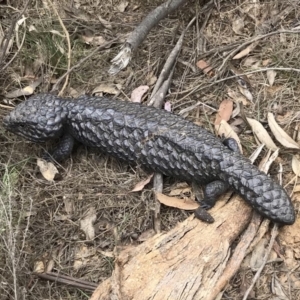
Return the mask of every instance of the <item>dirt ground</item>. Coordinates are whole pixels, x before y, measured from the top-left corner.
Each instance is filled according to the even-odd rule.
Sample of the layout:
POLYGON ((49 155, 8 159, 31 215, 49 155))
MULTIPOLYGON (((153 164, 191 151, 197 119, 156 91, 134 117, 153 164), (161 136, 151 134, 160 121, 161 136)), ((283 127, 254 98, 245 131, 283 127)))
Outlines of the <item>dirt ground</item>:
MULTIPOLYGON (((31 93, 47 92, 68 69, 68 41, 64 29, 69 33, 71 68, 98 47, 114 39, 113 43, 93 55, 70 74, 63 96, 74 97, 87 93, 130 99, 132 90, 142 85, 151 87, 142 100, 146 102, 165 61, 190 20, 196 16, 196 21, 186 32, 166 99, 173 112, 181 115, 212 131, 220 103, 227 98, 233 101, 234 109, 228 121, 240 139, 245 155, 250 155, 258 145, 250 127, 245 121, 245 116, 261 122, 281 150, 270 175, 276 175, 279 162, 283 168, 283 184, 290 193, 294 190, 293 200, 298 211, 299 192, 296 173, 298 168, 297 151, 284 146, 270 131, 266 112, 273 112, 282 128, 297 141, 300 110, 300 5, 299 1, 216 1, 209 12, 201 10, 206 1, 190 1, 169 15, 150 31, 146 39, 134 54, 129 66, 115 76, 108 73, 111 63, 128 35, 152 9, 161 4, 162 0, 150 1, 98 0, 30 1, 25 9, 25 1, 0 0, 0 42, 6 36, 9 42, 5 52, 0 45, 0 119, 31 93), (242 79, 242 87, 236 78, 221 80, 227 77, 253 71, 242 79), (213 68, 209 73, 203 63, 213 68), (247 51, 234 58, 242 50, 247 51), (260 40, 253 38, 264 35, 260 40), (258 73, 257 68, 265 69, 258 73)), ((139 192, 130 192, 136 184, 147 178, 148 174, 140 169, 83 146, 78 146, 72 157, 59 166, 55 181, 47 181, 40 173, 36 160, 47 149, 53 148, 53 143, 36 145, 10 134, 0 124, 0 173, 1 177, 0 230, 0 299, 88 299, 96 285, 110 276, 114 268, 114 245, 138 245, 153 228, 153 201, 152 181, 139 192), (43 280, 32 273, 41 271, 54 272, 94 283, 90 289, 69 286, 52 280, 43 280), (82 220, 94 218, 95 238, 87 239, 88 233, 82 229, 82 220)), ((300 276, 299 272, 300 246, 299 231, 300 225, 298 221, 280 233, 273 255, 250 294, 250 299, 300 299, 300 276)), ((240 299, 252 280, 256 269, 249 261, 259 261, 259 248, 255 254, 246 258, 240 270, 227 286, 221 299, 240 299)), ((161 212, 162 231, 168 231, 192 213, 162 205, 161 212)), ((179 197, 194 196, 190 188, 171 178, 165 178, 163 193, 167 195, 172 191, 180 189, 179 197)), ((268 233, 260 245, 268 243, 268 233)))

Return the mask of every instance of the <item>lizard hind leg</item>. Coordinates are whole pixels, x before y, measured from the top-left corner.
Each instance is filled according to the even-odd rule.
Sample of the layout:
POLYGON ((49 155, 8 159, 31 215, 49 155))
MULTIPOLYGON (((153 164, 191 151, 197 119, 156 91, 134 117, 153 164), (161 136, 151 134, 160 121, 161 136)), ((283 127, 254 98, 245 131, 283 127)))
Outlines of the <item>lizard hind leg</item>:
POLYGON ((218 197, 228 190, 229 186, 228 183, 225 182, 220 180, 216 180, 206 185, 204 189, 204 197, 200 204, 201 207, 207 210, 211 208, 215 205, 216 202, 218 197))
MULTIPOLYGON (((199 219, 205 222, 209 223, 213 223, 214 221, 213 217, 206 211, 211 208, 216 204, 217 198, 225 192, 226 192, 229 187, 229 185, 223 181, 217 180, 206 185, 204 189, 204 196, 203 200, 200 200, 200 205, 194 212, 195 216, 199 219)), ((193 187, 195 191, 196 195, 196 197, 199 201, 198 196, 199 193, 197 191, 199 187, 196 183, 193 183, 193 187)))

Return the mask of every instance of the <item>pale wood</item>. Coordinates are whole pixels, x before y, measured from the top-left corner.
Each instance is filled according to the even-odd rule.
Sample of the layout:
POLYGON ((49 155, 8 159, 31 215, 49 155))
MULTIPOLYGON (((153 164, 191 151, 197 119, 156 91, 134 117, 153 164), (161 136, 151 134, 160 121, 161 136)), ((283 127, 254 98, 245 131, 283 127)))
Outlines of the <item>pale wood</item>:
POLYGON ((251 209, 239 196, 235 196, 228 204, 221 208, 216 208, 211 211, 216 221, 212 224, 205 224, 192 216, 167 233, 162 233, 157 235, 138 246, 121 251, 116 262, 116 268, 112 277, 101 283, 95 291, 90 300, 110 300, 114 299, 125 300, 129 299, 142 300, 150 299, 161 300, 182 299, 187 300, 208 299, 212 291, 222 274, 231 253, 231 244, 241 233, 249 222, 251 215, 251 209))

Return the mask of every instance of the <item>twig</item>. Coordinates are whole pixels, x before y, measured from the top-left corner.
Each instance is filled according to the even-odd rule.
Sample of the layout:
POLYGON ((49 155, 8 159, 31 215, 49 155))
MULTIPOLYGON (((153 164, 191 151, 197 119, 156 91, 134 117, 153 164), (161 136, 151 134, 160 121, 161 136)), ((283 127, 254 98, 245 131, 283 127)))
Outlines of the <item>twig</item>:
POLYGON ((182 94, 188 92, 188 94, 181 98, 180 101, 191 95, 196 92, 203 90, 212 86, 219 83, 232 79, 246 75, 248 75, 256 73, 263 72, 271 70, 280 71, 290 71, 300 73, 300 69, 294 68, 269 67, 267 68, 263 68, 246 72, 240 74, 234 75, 217 80, 207 85, 200 87, 197 84, 197 86, 190 89, 178 92, 175 93, 178 94, 182 94))
POLYGON ((170 72, 169 77, 164 81, 162 85, 153 97, 150 99, 149 106, 153 106, 157 108, 161 108, 163 104, 163 102, 165 98, 169 88, 174 71, 175 67, 175 64, 170 72))
POLYGON ((268 219, 264 219, 260 225, 260 226, 257 232, 255 237, 247 250, 246 256, 247 255, 253 251, 255 247, 263 237, 265 235, 269 228, 270 220, 268 219))
POLYGON ((213 8, 214 1, 212 0, 206 4, 207 8, 207 10, 205 14, 204 15, 204 20, 202 23, 201 28, 199 28, 198 15, 197 13, 197 19, 196 26, 197 34, 198 40, 197 38, 197 43, 196 50, 197 48, 197 53, 203 52, 205 48, 206 42, 205 38, 203 38, 203 33, 207 25, 209 19, 211 15, 213 8), (201 48, 201 52, 200 50, 201 48))
POLYGON ((197 107, 201 105, 202 105, 216 112, 217 111, 219 110, 214 108, 213 107, 206 104, 200 101, 197 102, 197 103, 193 105, 181 110, 178 114, 179 115, 183 115, 187 113, 192 110, 193 110, 197 107))
POLYGON ((52 272, 42 273, 38 273, 34 272, 33 275, 35 275, 43 279, 56 282, 74 287, 83 289, 89 291, 93 291, 97 288, 98 284, 83 280, 79 279, 73 277, 52 272))
MULTIPOLYGON (((152 93, 148 106, 153 106, 160 109, 162 105, 170 85, 173 75, 175 67, 175 63, 182 46, 183 38, 185 34, 188 29, 194 22, 196 18, 194 17, 189 23, 181 35, 175 46, 168 57, 166 61, 158 79, 152 93)), ((156 193, 161 193, 163 189, 163 178, 161 173, 155 173, 154 178, 154 184, 153 188, 155 193, 155 199, 154 222, 154 228, 156 233, 159 233, 161 231, 160 212, 160 203, 157 198, 156 193)))
POLYGON ((153 89, 150 99, 152 100, 153 97, 160 88, 163 83, 170 73, 171 69, 172 69, 176 59, 177 58, 182 46, 184 36, 191 25, 195 22, 196 18, 197 17, 194 17, 183 31, 177 42, 175 46, 172 50, 166 61, 158 79, 153 89))
MULTIPOLYGON (((2 65, 9 43, 10 40, 18 20, 24 13, 26 10, 30 0, 27 0, 23 9, 13 21, 10 27, 8 35, 5 37, 3 39, 0 46, 0 50, 2 47, 2 53, 0 56, 0 66, 2 65)), ((1 71, 5 70, 9 65, 15 58, 18 54, 20 51, 25 39, 25 32, 23 36, 22 42, 18 50, 4 67, 0 68, 1 71)))
POLYGON ((270 242, 266 252, 262 263, 260 267, 255 275, 252 280, 252 282, 248 289, 247 290, 244 295, 243 300, 245 300, 247 299, 249 294, 253 288, 261 273, 264 267, 267 262, 269 256, 274 244, 276 236, 278 235, 278 225, 276 224, 273 225, 270 242))
POLYGON ((157 194, 155 193, 162 193, 163 189, 163 177, 161 173, 156 173, 154 174, 153 183, 153 188, 155 192, 154 195, 155 206, 154 213, 154 229, 156 233, 160 233, 161 231, 161 227, 160 210, 161 206, 160 202, 157 198, 157 194))
POLYGON ((220 72, 228 60, 245 47, 252 43, 273 35, 278 34, 284 33, 299 34, 300 32, 300 31, 294 30, 280 30, 272 32, 265 34, 256 36, 246 41, 239 46, 228 54, 224 59, 222 64, 221 65, 218 69, 220 72))
POLYGON ((86 61, 91 58, 94 54, 110 46, 119 39, 118 37, 113 39, 112 40, 107 42, 104 44, 99 46, 95 49, 88 55, 81 59, 78 63, 74 65, 64 74, 59 78, 53 86, 51 90, 51 93, 53 93, 57 91, 58 89, 58 87, 62 80, 72 72, 79 67, 86 61))
POLYGON ((65 35, 67 42, 68 47, 67 62, 67 72, 66 79, 63 86, 58 95, 59 96, 61 96, 67 86, 69 79, 69 75, 68 71, 70 70, 71 64, 71 46, 69 33, 66 28, 56 8, 52 2, 51 0, 48 0, 48 2, 54 11, 65 34, 65 35))
POLYGON ((18 49, 14 54, 12 58, 1 68, 1 71, 3 71, 9 66, 19 53, 21 50, 24 43, 26 34, 26 30, 25 29, 23 36, 22 41, 19 48, 18 49))
POLYGON ((112 61, 112 64, 109 70, 109 74, 116 74, 127 66, 131 59, 132 52, 136 50, 146 37, 152 28, 158 24, 165 17, 187 1, 188 0, 168 0, 157 7, 147 15, 144 19, 135 29, 129 36, 123 46, 121 50, 117 55, 112 61))
POLYGON ((259 25, 257 26, 257 30, 256 30, 258 34, 262 34, 265 33, 273 27, 273 28, 290 13, 294 10, 295 10, 295 7, 293 5, 289 5, 284 9, 274 16, 273 16, 269 19, 263 22, 259 25))

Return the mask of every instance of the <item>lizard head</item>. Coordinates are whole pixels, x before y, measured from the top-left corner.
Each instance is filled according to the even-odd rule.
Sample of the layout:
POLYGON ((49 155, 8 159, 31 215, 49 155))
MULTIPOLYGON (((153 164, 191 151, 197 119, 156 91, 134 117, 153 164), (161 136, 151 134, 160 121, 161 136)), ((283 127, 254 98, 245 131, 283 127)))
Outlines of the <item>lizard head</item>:
POLYGON ((21 103, 17 106, 5 117, 3 122, 6 129, 33 142, 43 142, 61 135, 63 129, 63 125, 66 115, 66 111, 62 104, 63 104, 64 100, 57 97, 57 96, 46 94, 38 94, 21 103))

